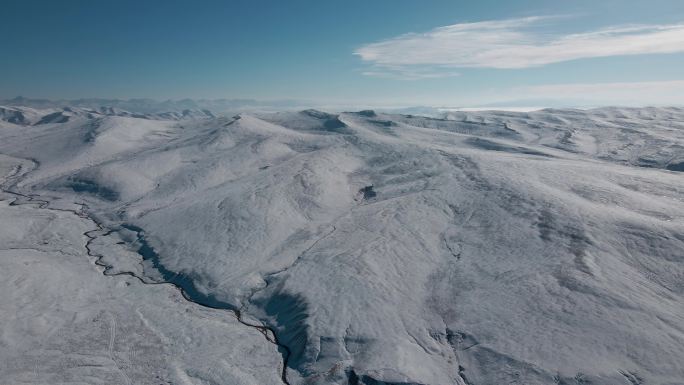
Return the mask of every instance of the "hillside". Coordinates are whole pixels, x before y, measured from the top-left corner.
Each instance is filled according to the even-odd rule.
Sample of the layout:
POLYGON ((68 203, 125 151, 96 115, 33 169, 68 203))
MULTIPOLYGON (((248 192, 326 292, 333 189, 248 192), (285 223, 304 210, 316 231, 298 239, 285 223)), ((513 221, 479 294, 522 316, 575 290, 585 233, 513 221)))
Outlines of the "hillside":
MULTIPOLYGON (((52 354, 92 340, 109 347, 101 364, 114 372, 103 377, 106 383, 222 383, 357 384, 682 384, 684 355, 684 122, 684 108, 605 108, 590 110, 542 110, 534 112, 449 112, 438 118, 367 111, 330 113, 313 110, 216 116, 208 111, 135 114, 120 109, 94 108, 39 109, 15 106, 0 108, 0 172, 3 176, 1 280, 14 297, 0 303, 3 315, 24 295, 72 303, 67 291, 80 292, 76 281, 100 294, 77 297, 79 309, 94 308, 135 325, 136 334, 157 336, 144 361, 133 358, 114 368, 110 362, 131 348, 105 332, 78 333, 72 328, 44 324, 66 325, 69 310, 50 308, 40 319, 30 312, 17 312, 0 340, 6 347, 47 333, 55 338, 50 346, 35 345, 25 356, 0 353, 15 380, 36 381, 25 364, 27 355, 47 360, 52 354), (131 310, 150 307, 158 321, 145 322, 131 310), (81 257, 81 263, 61 261, 65 252, 81 257), (183 290, 183 298, 168 285, 149 286, 165 281, 183 290), (30 330, 17 326, 29 320, 41 324, 30 330), (205 363, 224 360, 217 372, 205 363), (159 378, 140 375, 151 367, 159 378), (55 298, 34 292, 64 292, 55 298), (187 314, 163 320, 164 314, 187 314)), ((63 362, 48 369, 64 377, 74 364, 63 362)))

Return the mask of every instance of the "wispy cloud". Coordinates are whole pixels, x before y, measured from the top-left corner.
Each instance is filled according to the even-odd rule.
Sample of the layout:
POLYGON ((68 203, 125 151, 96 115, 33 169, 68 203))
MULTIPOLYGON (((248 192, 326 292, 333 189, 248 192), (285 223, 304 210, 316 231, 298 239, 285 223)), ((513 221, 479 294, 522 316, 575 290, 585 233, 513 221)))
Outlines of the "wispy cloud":
POLYGON ((529 98, 541 98, 556 99, 560 96, 570 99, 581 100, 591 103, 635 105, 655 104, 660 105, 684 105, 684 80, 669 80, 665 81, 629 82, 597 83, 557 84, 522 87, 511 90, 510 95, 524 95, 529 98))
POLYGON ((453 70, 453 68, 440 68, 438 65, 433 68, 423 68, 419 67, 407 68, 403 66, 385 66, 381 68, 375 68, 361 72, 363 75, 384 78, 400 80, 415 80, 441 78, 459 76, 459 72, 453 70))
POLYGON ((540 32, 533 30, 543 22, 547 22, 554 17, 528 17, 513 19, 456 24, 437 28, 424 33, 411 33, 362 46, 355 51, 360 58, 371 65, 372 70, 367 71, 367 75, 390 74, 397 77, 412 78, 411 74, 420 73, 425 77, 452 76, 455 68, 500 68, 505 69, 528 68, 577 59, 612 56, 684 52, 684 24, 615 26, 586 32, 560 35, 540 32))

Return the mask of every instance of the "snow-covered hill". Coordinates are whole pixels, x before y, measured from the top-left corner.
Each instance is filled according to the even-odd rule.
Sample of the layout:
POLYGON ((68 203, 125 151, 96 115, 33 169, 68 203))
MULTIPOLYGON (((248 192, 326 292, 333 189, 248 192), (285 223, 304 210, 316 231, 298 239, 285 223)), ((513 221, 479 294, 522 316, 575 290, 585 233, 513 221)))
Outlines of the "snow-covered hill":
MULTIPOLYGON (((234 117, 137 115, 118 110, 73 108, 51 111, 9 107, 1 109, 0 162, 7 175, 4 189, 49 201, 47 208, 73 209, 75 203, 86 203, 87 215, 109 231, 99 235, 101 262, 110 266, 108 273, 130 273, 149 283, 165 281, 180 287, 191 301, 236 312, 247 325, 265 325, 287 368, 282 379, 274 366, 276 378, 292 384, 684 384, 684 195, 684 109, 670 108, 571 110, 544 110, 533 112, 447 112, 441 119, 370 112, 328 113, 318 111, 242 114, 234 117), (128 253, 105 245, 126 245, 128 253)), ((177 374, 160 370, 163 380, 192 382, 177 374)), ((208 343, 203 355, 223 356, 220 346, 208 343)), ((198 383, 227 383, 202 375, 194 368, 198 383)), ((124 301, 136 301, 123 290, 110 295, 124 301)), ((24 274, 50 274, 12 264, 24 274)), ((120 369, 135 378, 136 362, 120 369)), ((259 353, 251 364, 262 365, 267 353, 259 353)), ((226 347, 240 340, 223 334, 226 347)), ((173 320, 179 329, 192 320, 173 320)), ((11 332, 14 339, 24 338, 21 330, 11 332)))
POLYGON ((169 120, 173 121, 206 119, 215 117, 211 111, 204 109, 188 109, 150 113, 134 113, 116 108, 106 106, 95 108, 83 108, 67 107, 45 108, 39 109, 24 107, 0 106, 0 123, 4 126, 11 124, 23 126, 32 125, 42 125, 56 123, 66 123, 70 121, 88 119, 90 120, 113 116, 135 118, 149 120, 169 120))

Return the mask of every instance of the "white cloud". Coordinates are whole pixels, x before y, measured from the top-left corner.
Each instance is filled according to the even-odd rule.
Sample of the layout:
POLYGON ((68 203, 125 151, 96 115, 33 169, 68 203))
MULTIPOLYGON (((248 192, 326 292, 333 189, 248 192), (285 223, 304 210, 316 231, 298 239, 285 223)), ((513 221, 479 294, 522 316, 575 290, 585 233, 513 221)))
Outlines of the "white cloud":
POLYGON ((562 84, 525 87, 519 90, 529 97, 557 97, 561 95, 571 98, 588 100, 592 101, 597 100, 611 101, 615 103, 635 103, 641 106, 645 103, 656 104, 684 104, 684 80, 672 80, 668 81, 636 82, 599 83, 587 84, 562 84))
POLYGON ((578 59, 610 56, 684 52, 684 24, 615 26, 576 34, 554 35, 531 30, 552 17, 529 17, 514 19, 456 24, 437 28, 424 33, 409 33, 394 38, 365 45, 354 51, 361 59, 371 64, 373 68, 368 74, 392 73, 397 76, 414 73, 442 75, 447 76, 454 73, 454 68, 525 68, 578 59))
POLYGON ((577 83, 549 84, 488 90, 471 96, 466 100, 453 100, 446 103, 451 105, 480 106, 489 108, 502 106, 573 107, 628 106, 642 107, 647 106, 684 106, 684 80, 663 80, 659 81, 597 83, 577 83))
POLYGON ((389 67, 386 66, 385 68, 368 70, 362 72, 363 75, 384 78, 400 80, 414 80, 429 79, 449 77, 459 76, 461 73, 445 68, 433 68, 435 69, 417 68, 389 67))

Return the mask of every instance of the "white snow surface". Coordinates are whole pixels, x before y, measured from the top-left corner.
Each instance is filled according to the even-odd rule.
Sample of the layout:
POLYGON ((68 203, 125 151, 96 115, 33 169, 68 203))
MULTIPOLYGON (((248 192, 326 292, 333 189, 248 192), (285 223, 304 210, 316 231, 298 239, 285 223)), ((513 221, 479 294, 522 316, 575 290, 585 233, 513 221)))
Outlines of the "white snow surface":
MULTIPOLYGON (((532 112, 457 111, 435 118, 364 111, 333 114, 313 110, 184 120, 122 114, 76 114, 66 121, 21 125, 4 118, 0 130, 0 171, 6 175, 3 189, 39 196, 49 206, 3 204, 0 281, 7 296, 1 299, 3 362, 16 383, 48 382, 46 371, 62 381, 89 383, 76 362, 52 356, 54 351, 77 352, 79 359, 104 365, 107 370, 83 369, 86 376, 107 375, 102 383, 157 384, 155 377, 194 384, 281 383, 278 366, 287 355, 289 384, 612 384, 684 385, 684 108, 604 108, 591 110, 543 110, 532 112), (91 242, 111 273, 131 272, 151 282, 165 279, 150 261, 140 263, 134 234, 120 225, 139 227, 165 270, 183 275, 199 291, 241 310, 244 316, 271 327, 289 354, 269 343, 256 330, 235 322, 229 311, 204 309, 187 301, 169 285, 147 285, 127 276, 106 276, 96 270, 82 246, 89 220, 48 208, 72 207, 85 202, 85 213, 113 232, 91 242), (112 318, 132 329, 127 338, 145 344, 144 362, 119 356, 106 341, 112 318), (221 360, 220 372, 208 374, 209 360, 221 360), (81 320, 90 327, 77 328, 70 319, 81 320), (45 335, 58 335, 43 345, 45 335)), ((25 110, 31 121, 43 121, 36 110, 25 110)))
MULTIPOLYGON (((0 289, 3 294, 0 299, 0 384, 7 384, 231 384, 245 385, 279 383, 280 353, 254 329, 243 327, 230 312, 205 308, 189 302, 172 285, 146 285, 128 275, 104 276, 84 247, 88 239, 83 233, 92 234, 99 243, 106 243, 108 238, 92 222, 69 211, 39 207, 39 204, 25 201, 18 205, 9 204, 20 202, 14 196, 3 193, 0 198, 0 289)), ((0 175, 5 176, 23 162, 2 155, 0 159, 0 175)), ((124 247, 113 241, 107 248, 109 254, 125 253, 124 247)))

